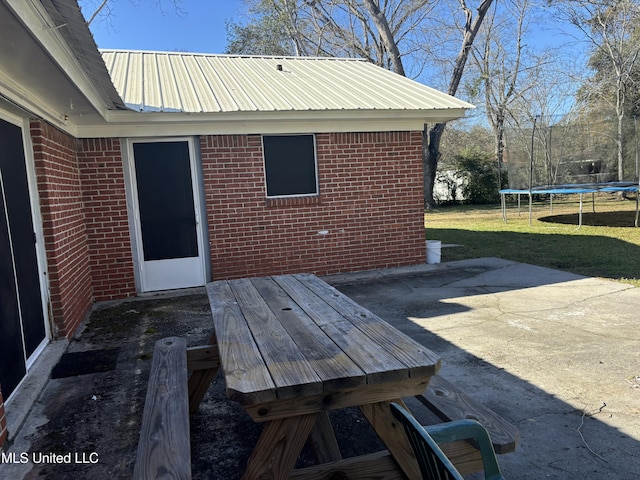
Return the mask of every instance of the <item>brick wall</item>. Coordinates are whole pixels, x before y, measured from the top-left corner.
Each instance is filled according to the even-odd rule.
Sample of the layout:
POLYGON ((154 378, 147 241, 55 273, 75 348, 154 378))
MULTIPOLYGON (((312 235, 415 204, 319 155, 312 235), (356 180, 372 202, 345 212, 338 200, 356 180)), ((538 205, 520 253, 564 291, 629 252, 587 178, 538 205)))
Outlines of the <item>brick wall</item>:
POLYGON ((118 299, 135 296, 136 292, 128 218, 122 157, 120 139, 86 139, 79 141, 78 153, 87 238, 93 293, 96 301, 118 299))
POLYGON ((54 326, 54 335, 59 337, 72 335, 91 307, 93 300, 87 242, 86 221, 83 206, 75 139, 42 121, 33 121, 31 125, 31 131, 42 220, 48 268, 51 307, 54 326))
POLYGON ((52 310, 56 336, 71 336, 95 301, 124 298, 136 295, 128 221, 123 166, 119 139, 93 139, 77 140, 43 122, 32 122, 31 130, 42 215, 50 285, 52 310))
POLYGON ((417 264, 425 261, 421 148, 421 132, 378 132, 370 133, 316 134, 318 173, 320 196, 311 198, 266 200, 265 193, 261 137, 257 135, 211 136, 201 138, 201 147, 213 275, 214 279, 298 272, 324 274, 417 264))
MULTIPOLYGON (((421 147, 421 132, 324 133, 316 135, 318 174, 320 196, 266 200, 261 136, 257 135, 230 135, 201 137, 201 145, 213 278, 232 278, 280 273, 307 272, 325 274, 424 263, 424 243, 421 147)), ((53 317, 58 336, 71 336, 95 300, 110 300, 135 296, 134 264, 132 258, 121 147, 119 139, 75 139, 42 122, 33 122, 31 127, 47 255, 53 317)))

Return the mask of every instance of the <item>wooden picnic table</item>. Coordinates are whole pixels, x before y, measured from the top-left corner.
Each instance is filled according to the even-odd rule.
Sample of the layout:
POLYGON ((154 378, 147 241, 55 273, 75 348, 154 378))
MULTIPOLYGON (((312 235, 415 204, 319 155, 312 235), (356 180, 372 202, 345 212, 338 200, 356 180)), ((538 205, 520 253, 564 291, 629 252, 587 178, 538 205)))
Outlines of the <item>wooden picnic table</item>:
MULTIPOLYGON (((418 466, 401 426, 394 421, 389 406, 391 400, 403 404, 401 398, 421 394, 440 366, 440 359, 433 353, 311 273, 247 279, 216 281, 207 285, 215 329, 209 353, 214 349, 223 369, 228 398, 241 404, 254 421, 266 424, 250 457, 243 479, 326 478, 337 473, 352 478, 420 478, 418 466), (342 460, 326 411, 352 406, 359 407, 389 451, 342 460), (320 465, 293 471, 294 464, 308 438, 314 446, 320 465)), ((213 376, 205 370, 199 370, 204 377, 191 377, 189 389, 204 392, 213 376)), ((197 408, 200 399, 191 400, 191 408, 197 408)))

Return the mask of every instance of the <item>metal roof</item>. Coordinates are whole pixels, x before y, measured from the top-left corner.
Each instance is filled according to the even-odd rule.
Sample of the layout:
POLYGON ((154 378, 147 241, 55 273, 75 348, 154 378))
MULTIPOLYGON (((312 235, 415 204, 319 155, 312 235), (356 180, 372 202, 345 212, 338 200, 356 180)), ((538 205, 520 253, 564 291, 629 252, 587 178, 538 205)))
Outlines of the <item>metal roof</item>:
POLYGON ((140 112, 172 112, 195 113, 327 111, 400 111, 463 110, 474 106, 419 83, 362 60, 333 58, 242 56, 170 52, 102 50, 102 56, 116 88, 127 107, 140 112))
POLYGON ((115 89, 100 57, 97 46, 82 14, 77 2, 71 2, 64 0, 40 0, 43 6, 55 23, 56 27, 67 43, 84 69, 96 90, 102 98, 108 110, 126 109, 115 89))

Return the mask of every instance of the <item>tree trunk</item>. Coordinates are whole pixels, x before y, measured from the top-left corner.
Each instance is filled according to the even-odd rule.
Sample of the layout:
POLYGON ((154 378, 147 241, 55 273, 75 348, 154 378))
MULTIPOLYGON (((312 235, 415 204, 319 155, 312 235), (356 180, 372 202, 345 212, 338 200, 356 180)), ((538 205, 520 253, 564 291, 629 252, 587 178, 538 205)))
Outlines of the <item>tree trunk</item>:
POLYGON ((498 181, 498 190, 501 190, 503 187, 502 170, 502 165, 504 153, 504 119, 501 115, 499 118, 498 124, 496 152, 497 167, 498 181))
POLYGON ((422 149, 423 155, 423 165, 424 181, 425 201, 424 205, 425 209, 430 210, 435 207, 435 201, 433 195, 438 162, 440 157, 440 142, 446 126, 446 123, 437 123, 430 128, 427 124, 424 125, 422 139, 423 137, 423 145, 422 149))
MULTIPOLYGON (((454 96, 461 81, 463 72, 474 40, 490 6, 494 0, 483 0, 477 10, 477 17, 473 19, 472 11, 467 7, 465 1, 461 0, 462 8, 466 18, 461 49, 457 57, 447 94, 454 96)), ((423 164, 425 192, 425 209, 432 209, 435 205, 433 193, 438 162, 440 157, 440 143, 447 123, 436 123, 427 131, 426 124, 423 131, 423 164)))
POLYGON ((625 98, 623 90, 624 86, 621 81, 618 81, 617 90, 616 110, 617 120, 617 129, 616 136, 618 180, 619 182, 624 181, 624 161, 623 142, 624 136, 623 129, 625 110, 625 98))
POLYGON ((398 74, 405 76, 405 72, 403 66, 400 53, 387 19, 373 0, 365 0, 364 2, 371 16, 373 22, 377 29, 393 67, 393 71, 398 74))

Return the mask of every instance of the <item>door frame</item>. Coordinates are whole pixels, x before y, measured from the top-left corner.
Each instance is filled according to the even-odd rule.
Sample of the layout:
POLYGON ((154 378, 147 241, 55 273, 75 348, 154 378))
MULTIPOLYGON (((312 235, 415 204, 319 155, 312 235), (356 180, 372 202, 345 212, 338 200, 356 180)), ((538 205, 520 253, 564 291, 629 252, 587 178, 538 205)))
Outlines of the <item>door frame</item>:
POLYGON ((122 143, 127 146, 123 154, 126 192, 133 257, 135 279, 137 291, 141 293, 157 291, 149 288, 145 279, 144 271, 145 266, 140 219, 137 184, 136 184, 135 161, 133 148, 134 144, 139 143, 186 142, 189 150, 191 177, 196 223, 196 233, 198 250, 200 254, 201 261, 199 266, 205 283, 210 279, 210 253, 209 248, 206 209, 204 198, 204 186, 198 144, 195 137, 185 136, 178 136, 174 137, 150 137, 128 138, 122 143))
MULTIPOLYGON (((25 358, 26 374, 13 392, 18 390, 23 382, 27 378, 32 367, 38 358, 52 338, 51 318, 49 314, 50 296, 50 289, 48 277, 46 252, 40 204, 32 142, 30 134, 30 124, 29 119, 16 113, 12 113, 3 108, 3 104, 0 103, 0 119, 12 124, 20 128, 24 154, 24 159, 27 178, 27 187, 31 208, 31 217, 35 238, 35 249, 40 289, 41 306, 43 315, 45 335, 39 346, 33 352, 30 356, 25 358)), ((9 405, 14 395, 4 399, 5 405, 9 405)), ((23 352, 26 352, 23 339, 23 352)), ((16 278, 16 290, 18 287, 16 278)))

